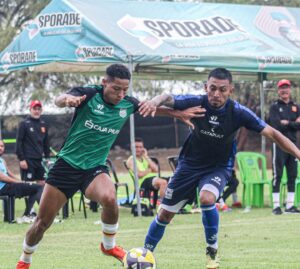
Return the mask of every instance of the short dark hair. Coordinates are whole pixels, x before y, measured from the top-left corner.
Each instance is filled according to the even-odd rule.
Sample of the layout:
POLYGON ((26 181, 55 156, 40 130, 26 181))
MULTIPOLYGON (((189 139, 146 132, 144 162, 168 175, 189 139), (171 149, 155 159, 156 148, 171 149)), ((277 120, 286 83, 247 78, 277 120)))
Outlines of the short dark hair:
POLYGON ((115 78, 126 79, 130 80, 131 79, 131 75, 129 70, 125 65, 119 64, 113 64, 108 67, 107 66, 106 72, 106 76, 107 74, 108 79, 113 81, 115 78))
POLYGON ((140 142, 144 143, 143 139, 139 137, 136 137, 135 140, 135 142, 140 142))
POLYGON ((224 68, 216 68, 214 69, 209 73, 208 78, 209 80, 211 77, 216 78, 222 80, 228 80, 231 84, 232 80, 232 75, 230 71, 224 68))

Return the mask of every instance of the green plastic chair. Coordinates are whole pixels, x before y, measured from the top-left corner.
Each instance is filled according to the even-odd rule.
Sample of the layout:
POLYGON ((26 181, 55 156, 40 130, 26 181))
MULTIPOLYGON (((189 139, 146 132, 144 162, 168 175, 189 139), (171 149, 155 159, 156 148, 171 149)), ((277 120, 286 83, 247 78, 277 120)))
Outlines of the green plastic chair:
MULTIPOLYGON (((280 204, 282 207, 286 198, 287 192, 287 180, 288 182, 287 174, 285 166, 283 172, 283 173, 280 184, 280 204)), ((298 166, 297 177, 295 183, 295 195, 294 204, 297 208, 299 206, 300 202, 300 163, 298 160, 298 166)))
POLYGON ((269 187, 270 205, 272 205, 272 180, 267 178, 267 174, 266 157, 262 154, 254 152, 239 152, 236 156, 238 166, 240 173, 241 180, 243 184, 243 203, 246 208, 251 206, 258 207, 264 207, 264 186, 266 183, 269 187))

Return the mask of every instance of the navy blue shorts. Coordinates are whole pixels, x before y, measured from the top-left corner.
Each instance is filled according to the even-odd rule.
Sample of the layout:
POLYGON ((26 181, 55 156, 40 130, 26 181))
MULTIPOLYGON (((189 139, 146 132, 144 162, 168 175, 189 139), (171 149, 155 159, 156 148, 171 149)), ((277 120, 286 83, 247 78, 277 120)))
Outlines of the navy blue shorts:
POLYGON ((105 173, 109 175, 109 171, 107 167, 102 165, 87 170, 77 169, 73 167, 61 158, 58 158, 54 165, 50 170, 46 182, 47 183, 55 187, 65 194, 66 198, 71 198, 79 189, 85 194, 86 189, 96 176, 102 173, 105 173))
POLYGON ((223 190, 225 186, 231 177, 232 171, 228 169, 224 168, 196 169, 188 169, 185 167, 176 170, 173 176, 170 180, 163 199, 162 204, 162 208, 175 213, 179 211, 187 203, 194 201, 196 194, 197 186, 200 192, 202 190, 207 190, 211 192, 215 195, 217 200, 223 190))

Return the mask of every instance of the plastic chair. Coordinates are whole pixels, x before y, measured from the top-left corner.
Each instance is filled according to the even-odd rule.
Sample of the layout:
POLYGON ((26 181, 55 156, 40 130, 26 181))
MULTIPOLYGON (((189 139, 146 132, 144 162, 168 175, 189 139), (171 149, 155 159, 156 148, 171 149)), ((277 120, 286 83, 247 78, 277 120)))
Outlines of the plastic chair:
MULTIPOLYGON (((286 198, 287 192, 287 184, 288 180, 286 168, 284 167, 283 173, 280 184, 280 206, 283 206, 286 198)), ((297 173, 297 177, 295 183, 295 193, 294 204, 297 208, 299 206, 300 202, 300 163, 298 160, 297 164, 298 168, 297 173)))
POLYGON ((255 206, 258 207, 264 207, 264 186, 266 183, 269 187, 270 202, 272 206, 272 180, 267 178, 267 173, 266 158, 263 154, 252 152, 239 152, 236 156, 237 162, 239 169, 241 178, 243 185, 243 204, 247 207, 255 206))
MULTIPOLYGON (((154 191, 140 188, 140 197, 143 198, 148 198, 150 202, 151 206, 151 207, 155 209, 158 199, 158 190, 156 190, 154 191)), ((134 200, 136 195, 135 182, 135 178, 133 172, 127 165, 126 160, 123 161, 124 166, 127 170, 133 181, 134 191, 133 196, 133 200, 134 200)), ((152 161, 156 163, 158 167, 158 177, 160 177, 160 167, 158 159, 154 157, 150 157, 152 161)))
POLYGON ((111 160, 107 158, 106 163, 110 170, 112 174, 113 178, 115 182, 115 188, 117 193, 119 187, 124 187, 126 192, 126 202, 123 204, 121 205, 129 205, 130 203, 129 193, 129 189, 128 184, 124 182, 124 183, 119 181, 115 168, 111 160))

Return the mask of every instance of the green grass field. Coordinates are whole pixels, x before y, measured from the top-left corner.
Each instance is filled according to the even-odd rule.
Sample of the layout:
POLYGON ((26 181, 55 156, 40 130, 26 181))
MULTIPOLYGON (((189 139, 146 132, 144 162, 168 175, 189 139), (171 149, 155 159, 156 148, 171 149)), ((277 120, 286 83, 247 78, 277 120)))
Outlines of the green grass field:
MULTIPOLYGON (((249 213, 242 213, 243 209, 235 209, 232 213, 220 213, 220 227, 219 240, 221 259, 221 269, 233 269, 237 268, 254 269, 300 269, 300 216, 290 215, 273 216, 270 207, 261 209, 254 209, 249 213)), ((75 214, 71 214, 70 218, 59 224, 54 224, 46 233, 33 258, 32 269, 107 269, 122 268, 121 264, 112 258, 102 255, 98 249, 98 245, 101 239, 101 225, 95 225, 94 221, 99 220, 99 213, 88 212, 88 219, 83 219, 83 213, 78 211, 78 198, 75 198, 75 214)), ((185 215, 177 215, 172 223, 168 226, 164 237, 154 253, 157 260, 158 269, 205 269, 205 240, 201 220, 201 213, 185 215)), ((0 269, 14 269, 21 252, 24 235, 30 224, 6 224, 0 220, 0 269)), ((144 238, 152 217, 135 218, 130 213, 130 208, 120 208, 120 229, 117 242, 127 249, 143 245, 144 238)), ((17 209, 16 216, 21 216, 24 200, 17 200, 17 209)), ((0 216, 2 220, 2 210, 0 216)))

